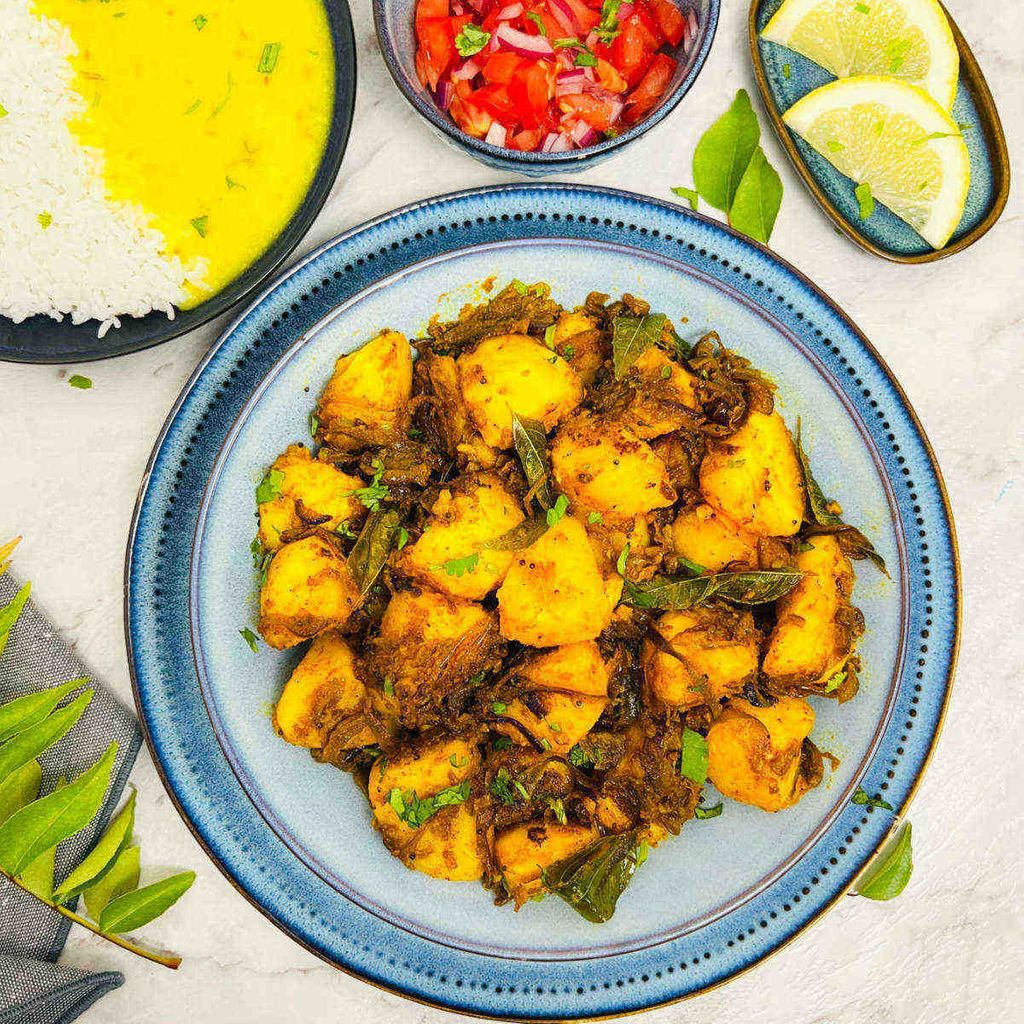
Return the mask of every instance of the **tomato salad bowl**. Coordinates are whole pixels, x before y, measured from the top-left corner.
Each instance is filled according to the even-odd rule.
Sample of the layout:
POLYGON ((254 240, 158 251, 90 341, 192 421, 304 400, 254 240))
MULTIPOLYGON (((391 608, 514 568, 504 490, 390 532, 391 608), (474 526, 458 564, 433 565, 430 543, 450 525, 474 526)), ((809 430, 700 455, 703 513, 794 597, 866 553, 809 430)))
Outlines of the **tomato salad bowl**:
POLYGON ((717 25, 721 0, 429 0, 373 0, 376 30, 387 67, 406 98, 442 137, 493 168, 536 176, 592 166, 641 136, 670 113, 689 90, 704 65, 717 25))

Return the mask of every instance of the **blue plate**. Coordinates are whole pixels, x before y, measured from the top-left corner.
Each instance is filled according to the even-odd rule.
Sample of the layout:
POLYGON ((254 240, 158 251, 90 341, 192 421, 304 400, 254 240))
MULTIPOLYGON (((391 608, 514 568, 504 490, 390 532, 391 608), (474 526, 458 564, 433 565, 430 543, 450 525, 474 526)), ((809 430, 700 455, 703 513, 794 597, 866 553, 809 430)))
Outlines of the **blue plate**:
POLYGON ((843 894, 894 827, 919 780, 944 713, 957 643, 960 600, 955 542, 942 482, 927 441, 901 390, 868 342, 830 300, 778 257, 704 217, 631 194, 580 186, 494 186, 409 206, 330 242, 267 290, 233 325, 201 364, 173 410, 157 443, 139 499, 127 563, 127 630, 137 701, 155 760, 186 822, 235 886, 295 939, 336 965, 401 994, 460 1011, 519 1019, 574 1019, 625 1013, 700 992, 744 970, 795 936, 843 894), (387 853, 372 830, 366 802, 350 778, 276 738, 267 712, 297 655, 249 651, 238 630, 252 622, 254 578, 248 547, 254 531, 253 489, 270 460, 289 442, 308 440, 307 416, 339 353, 357 347, 384 325, 417 335, 438 307, 453 313, 491 276, 549 281, 557 299, 574 304, 590 290, 639 293, 680 322, 690 337, 712 328, 780 382, 785 418, 800 417, 822 485, 869 534, 892 568, 891 582, 861 562, 855 597, 867 620, 861 693, 851 705, 818 700, 815 739, 842 760, 823 787, 778 816, 730 803, 720 818, 692 824, 651 854, 606 926, 590 925, 553 898, 518 912, 494 906, 480 885, 443 883, 409 871, 387 853), (898 815, 850 804, 857 784, 893 803, 898 815))
POLYGON ((953 120, 968 127, 962 131, 969 155, 971 180, 962 220, 945 247, 934 251, 915 230, 879 203, 870 218, 861 221, 853 182, 785 125, 781 116, 804 95, 835 79, 829 72, 789 48, 760 39, 760 33, 782 4, 782 0, 752 0, 748 26, 752 58, 761 96, 778 137, 815 198, 840 230, 868 251, 897 262, 912 263, 933 261, 958 252, 975 242, 990 229, 1005 208, 1009 191, 1010 170, 1006 141, 995 104, 983 74, 971 50, 955 22, 946 11, 960 58, 960 78, 952 111, 953 120))

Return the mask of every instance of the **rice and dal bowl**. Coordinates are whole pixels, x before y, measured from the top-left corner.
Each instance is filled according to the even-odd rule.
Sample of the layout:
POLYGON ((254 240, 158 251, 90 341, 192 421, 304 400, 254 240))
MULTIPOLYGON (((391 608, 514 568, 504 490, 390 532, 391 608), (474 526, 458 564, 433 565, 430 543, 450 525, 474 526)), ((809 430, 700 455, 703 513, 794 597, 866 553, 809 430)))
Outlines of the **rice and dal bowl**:
POLYGON ((273 0, 213 0, 192 5, 59 0, 0 0, 0 211, 0 314, 17 322, 40 313, 78 323, 95 319, 102 335, 122 317, 192 308, 214 295, 251 265, 284 229, 310 187, 327 143, 333 107, 334 57, 327 12, 320 0, 292 0, 286 11, 273 0))

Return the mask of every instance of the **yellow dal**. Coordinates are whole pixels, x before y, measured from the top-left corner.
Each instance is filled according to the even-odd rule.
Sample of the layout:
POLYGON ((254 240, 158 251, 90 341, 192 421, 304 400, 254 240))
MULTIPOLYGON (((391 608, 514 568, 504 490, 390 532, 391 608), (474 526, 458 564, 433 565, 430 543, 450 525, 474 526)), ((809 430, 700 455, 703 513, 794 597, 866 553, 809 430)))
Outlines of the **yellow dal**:
POLYGON ((198 0, 185 4, 147 0, 36 0, 37 12, 67 25, 77 46, 75 88, 87 102, 88 110, 72 127, 81 142, 104 151, 106 186, 111 197, 140 203, 167 240, 169 253, 188 263, 198 256, 207 262, 205 279, 189 282, 190 306, 217 292, 249 266, 279 234, 302 201, 321 159, 330 125, 333 95, 333 53, 326 13, 319 0, 198 0), (277 43, 276 62, 271 74, 258 71, 262 59, 273 60, 277 43))

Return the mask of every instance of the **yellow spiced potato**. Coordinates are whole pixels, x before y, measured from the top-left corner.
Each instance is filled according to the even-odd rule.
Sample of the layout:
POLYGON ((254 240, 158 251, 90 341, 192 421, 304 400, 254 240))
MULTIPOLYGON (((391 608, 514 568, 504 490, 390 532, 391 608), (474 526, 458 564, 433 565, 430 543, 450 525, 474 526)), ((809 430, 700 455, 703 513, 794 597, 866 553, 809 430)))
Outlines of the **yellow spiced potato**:
POLYGON ((780 690, 814 689, 842 670, 852 653, 863 626, 862 616, 850 603, 854 578, 852 566, 833 535, 811 536, 796 558, 794 568, 806 574, 793 590, 779 601, 777 621, 764 656, 763 671, 780 690))
POLYGON ((259 540, 265 551, 273 551, 279 548, 290 531, 299 531, 314 524, 334 533, 345 523, 351 529, 357 528, 368 510, 353 492, 364 486, 363 479, 343 472, 328 463, 313 458, 303 445, 292 445, 276 459, 266 477, 264 486, 274 496, 259 503, 259 540))
POLYGON ((565 423, 556 433, 551 452, 553 474, 558 487, 568 498, 572 506, 591 512, 621 517, 635 515, 671 505, 676 497, 664 465, 645 442, 625 428, 585 413, 565 423))
POLYGON ((332 544, 317 536, 310 536, 285 545, 277 551, 270 563, 260 594, 259 630, 267 644, 276 649, 292 647, 328 629, 344 626, 360 601, 360 593, 344 559, 332 544))
POLYGON ((700 470, 700 490, 709 504, 752 533, 762 537, 791 537, 799 531, 804 516, 805 494, 801 470, 789 431, 778 412, 767 415, 761 412, 751 412, 746 421, 733 435, 715 445, 702 462, 700 470))
MULTIPOLYGON (((319 403, 313 449, 291 444, 256 489, 259 536, 251 548, 260 582, 260 629, 271 648, 301 647, 278 664, 275 731, 314 756, 322 807, 336 807, 335 768, 355 776, 382 843, 403 865, 444 881, 479 881, 501 905, 557 896, 595 925, 611 917, 624 886, 649 848, 665 844, 685 859, 691 818, 708 816, 720 793, 769 812, 790 806, 822 782, 825 758, 813 741, 814 701, 855 697, 861 615, 853 603, 854 572, 846 553, 873 557, 868 538, 836 516, 826 535, 805 495, 805 469, 776 404, 784 390, 711 332, 691 345, 676 345, 670 322, 639 296, 592 293, 561 306, 546 284, 481 282, 486 298, 447 321, 424 310, 401 310, 403 321, 424 323, 423 336, 410 340, 388 331, 341 359, 319 403), (512 434, 513 416, 539 423, 512 434)), ((713 828, 728 844, 738 816, 725 815, 713 828)), ((296 409, 296 437, 311 410, 296 409)), ((842 749, 842 723, 830 724, 842 749)))
POLYGON ((797 698, 783 698, 771 707, 757 707, 741 699, 733 699, 708 732, 708 777, 724 796, 769 811, 777 811, 795 804, 808 790, 821 782, 821 756, 807 740, 814 725, 814 713, 807 701, 797 698))
MULTIPOLYGON (((348 643, 336 632, 326 632, 317 637, 290 676, 274 709, 274 725, 280 735, 289 742, 299 746, 316 749, 324 746, 332 729, 344 720, 362 709, 366 696, 366 688, 358 677, 353 652, 348 643)), ((373 743, 373 734, 364 728, 356 728, 350 737, 346 737, 346 746, 353 747, 373 743)))
POLYGON ((675 707, 691 707, 708 704, 714 708, 721 699, 741 690, 743 685, 756 677, 758 666, 760 633, 756 630, 751 613, 714 605, 681 611, 669 611, 660 616, 651 626, 657 638, 645 641, 643 659, 645 680, 658 700, 675 707))
POLYGON ((338 359, 334 372, 322 394, 317 409, 320 431, 326 444, 341 451, 355 450, 372 443, 381 444, 395 441, 405 434, 409 413, 408 407, 412 389, 412 357, 407 339, 399 332, 385 331, 362 347, 338 359))
POLYGON ((486 339, 458 358, 457 362, 464 400, 473 421, 488 446, 509 449, 513 444, 512 422, 513 412, 520 417, 540 421, 548 431, 578 406, 582 396, 582 384, 578 375, 566 361, 539 341, 527 335, 512 334, 486 339))
POLYGON ((611 600, 584 527, 574 518, 565 516, 529 547, 517 554, 498 593, 501 635, 508 639, 536 647, 558 646, 596 638, 608 624, 615 602, 611 600))
POLYGON ((480 474, 474 477, 461 478, 442 491, 432 507, 421 537, 403 551, 399 566, 410 576, 454 597, 481 600, 503 580, 514 557, 514 552, 487 546, 520 524, 524 518, 520 504, 496 476, 480 474))

